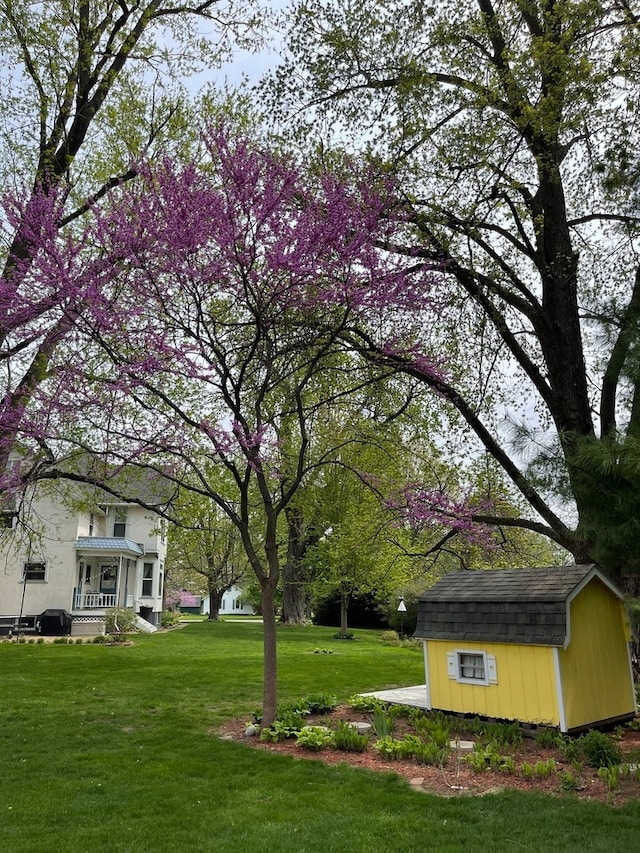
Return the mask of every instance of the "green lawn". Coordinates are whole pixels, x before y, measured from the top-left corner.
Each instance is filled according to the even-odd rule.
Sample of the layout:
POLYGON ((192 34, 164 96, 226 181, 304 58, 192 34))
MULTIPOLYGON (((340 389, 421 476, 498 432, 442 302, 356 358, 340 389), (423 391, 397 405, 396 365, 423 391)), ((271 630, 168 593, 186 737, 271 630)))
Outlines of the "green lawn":
MULTIPOLYGON (((415 792, 393 774, 376 774, 258 751, 215 737, 216 728, 228 717, 250 715, 261 698, 261 624, 202 622, 155 636, 140 636, 132 647, 0 644, 0 850, 15 853, 123 853, 205 851, 295 851, 301 853, 400 851, 631 851, 640 844, 640 804, 619 809, 562 798, 510 794, 444 799, 415 792)), ((330 691, 342 701, 355 692, 421 683, 423 677, 421 653, 415 650, 382 646, 375 632, 358 632, 356 642, 335 641, 331 628, 280 629, 280 692, 283 699, 330 691), (333 654, 313 654, 316 648, 331 649, 333 654)))

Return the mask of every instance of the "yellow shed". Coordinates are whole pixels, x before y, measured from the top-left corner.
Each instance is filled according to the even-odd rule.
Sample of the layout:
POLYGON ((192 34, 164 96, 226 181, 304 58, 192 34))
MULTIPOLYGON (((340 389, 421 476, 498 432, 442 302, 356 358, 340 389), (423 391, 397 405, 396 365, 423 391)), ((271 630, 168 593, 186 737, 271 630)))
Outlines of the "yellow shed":
POLYGON ((622 593, 593 565, 574 566, 483 571, 458 571, 447 575, 419 597, 416 637, 423 640, 428 708, 558 727, 564 733, 630 719, 637 713, 630 652, 630 632, 622 593))

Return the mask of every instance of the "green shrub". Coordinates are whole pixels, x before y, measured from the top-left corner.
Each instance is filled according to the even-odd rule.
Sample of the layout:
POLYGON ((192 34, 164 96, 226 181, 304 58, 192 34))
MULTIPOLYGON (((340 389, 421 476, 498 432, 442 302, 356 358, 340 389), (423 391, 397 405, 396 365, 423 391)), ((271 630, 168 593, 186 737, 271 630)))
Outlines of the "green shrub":
POLYGON ((373 748, 378 752, 381 757, 393 760, 399 759, 406 756, 407 747, 403 743, 402 739, 395 739, 388 734, 378 740, 373 744, 373 748))
POLYGON ((114 642, 125 642, 127 635, 137 631, 137 615, 132 609, 120 607, 114 607, 106 609, 105 618, 105 623, 106 633, 112 637, 114 642))
POLYGON ((575 738, 565 737, 559 737, 558 742, 558 746, 560 754, 564 760, 571 762, 577 761, 582 753, 581 752, 579 742, 575 738))
POLYGON ((418 735, 425 741, 431 741, 441 747, 448 746, 451 736, 451 732, 448 721, 439 718, 433 718, 426 716, 414 717, 412 722, 418 735))
POLYGON ((389 630, 382 633, 381 638, 382 643, 385 645, 397 646, 401 645, 400 637, 397 631, 393 630, 389 630))
POLYGON ((433 742, 422 743, 414 750, 414 758, 420 764, 442 767, 446 764, 450 751, 449 745, 443 746, 433 742))
POLYGON ((582 753, 589 764, 595 768, 610 767, 621 764, 622 759, 622 754, 619 744, 615 742, 603 732, 596 730, 590 730, 579 739, 580 748, 582 753))
POLYGON ((332 712, 336 708, 338 703, 337 698, 333 695, 327 693, 323 694, 317 694, 309 696, 306 701, 309 713, 314 714, 326 714, 332 712))
POLYGON ((361 713, 371 713, 377 709, 386 707, 386 703, 376 697, 359 695, 355 695, 350 697, 347 701, 349 707, 356 712, 361 713))
POLYGON ((304 726, 296 735, 296 745, 308 750, 315 751, 319 751, 332 744, 332 735, 325 727, 319 726, 304 726))
POLYGON ((359 732, 346 721, 340 721, 337 728, 333 731, 333 743, 336 748, 343 751, 361 753, 367 748, 370 739, 368 735, 359 732))
POLYGON ((177 611, 167 610, 163 612, 161 618, 161 628, 167 628, 172 627, 179 623, 181 614, 177 611))

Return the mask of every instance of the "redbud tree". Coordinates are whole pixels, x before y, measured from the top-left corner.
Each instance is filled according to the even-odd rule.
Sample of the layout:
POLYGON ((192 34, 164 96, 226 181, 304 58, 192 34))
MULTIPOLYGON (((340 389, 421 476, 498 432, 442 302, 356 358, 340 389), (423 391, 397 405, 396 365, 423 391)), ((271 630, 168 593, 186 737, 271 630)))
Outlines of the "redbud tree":
MULTIPOLYGON (((264 623, 264 724, 272 723, 276 710, 276 632, 274 596, 282 570, 278 531, 296 493, 320 467, 335 461, 349 436, 350 419, 360 415, 369 385, 387 380, 393 373, 387 366, 359 359, 347 342, 350 325, 365 323, 384 348, 403 353, 420 304, 420 323, 429 318, 431 276, 419 263, 405 262, 383 248, 404 225, 397 216, 392 187, 373 174, 342 169, 348 180, 323 171, 304 172, 291 161, 215 130, 206 137, 207 159, 184 166, 171 162, 139 166, 140 183, 123 188, 109 211, 100 213, 83 242, 100 248, 84 281, 88 311, 83 311, 75 332, 84 343, 59 376, 49 381, 48 394, 54 396, 58 436, 97 457, 157 470, 181 488, 209 499, 233 524, 260 585, 264 623), (73 410, 82 414, 73 422, 68 416, 73 410)), ((420 365, 440 376, 442 366, 423 358, 420 365)))

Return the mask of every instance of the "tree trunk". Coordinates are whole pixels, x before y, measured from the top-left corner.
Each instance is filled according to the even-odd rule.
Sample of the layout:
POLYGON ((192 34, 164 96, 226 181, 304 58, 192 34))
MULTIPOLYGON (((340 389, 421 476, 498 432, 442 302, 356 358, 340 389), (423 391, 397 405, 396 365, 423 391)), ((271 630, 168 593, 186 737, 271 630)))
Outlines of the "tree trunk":
POLYGON ((288 507, 285 511, 288 533, 287 558, 282 570, 282 585, 283 591, 282 614, 282 623, 290 625, 299 625, 306 623, 306 586, 307 580, 306 571, 302 561, 310 544, 318 538, 313 533, 305 528, 303 511, 298 507, 288 507))
POLYGON ((340 637, 346 637, 348 633, 348 616, 349 592, 342 592, 340 602, 340 637))
POLYGON ((209 601, 209 612, 208 619, 212 621, 218 621, 222 600, 225 590, 221 588, 219 588, 214 584, 209 583, 208 587, 209 601))
POLYGON ((273 580, 270 576, 261 580, 261 596, 263 623, 263 652, 264 670, 262 720, 262 724, 264 728, 271 726, 275 720, 277 708, 277 658, 276 635, 276 619, 274 605, 274 597, 273 580))
POLYGON ((298 625, 305 624, 306 620, 306 593, 305 588, 302 582, 291 580, 287 583, 284 579, 284 571, 283 574, 283 592, 282 615, 282 623, 289 625, 298 625))

